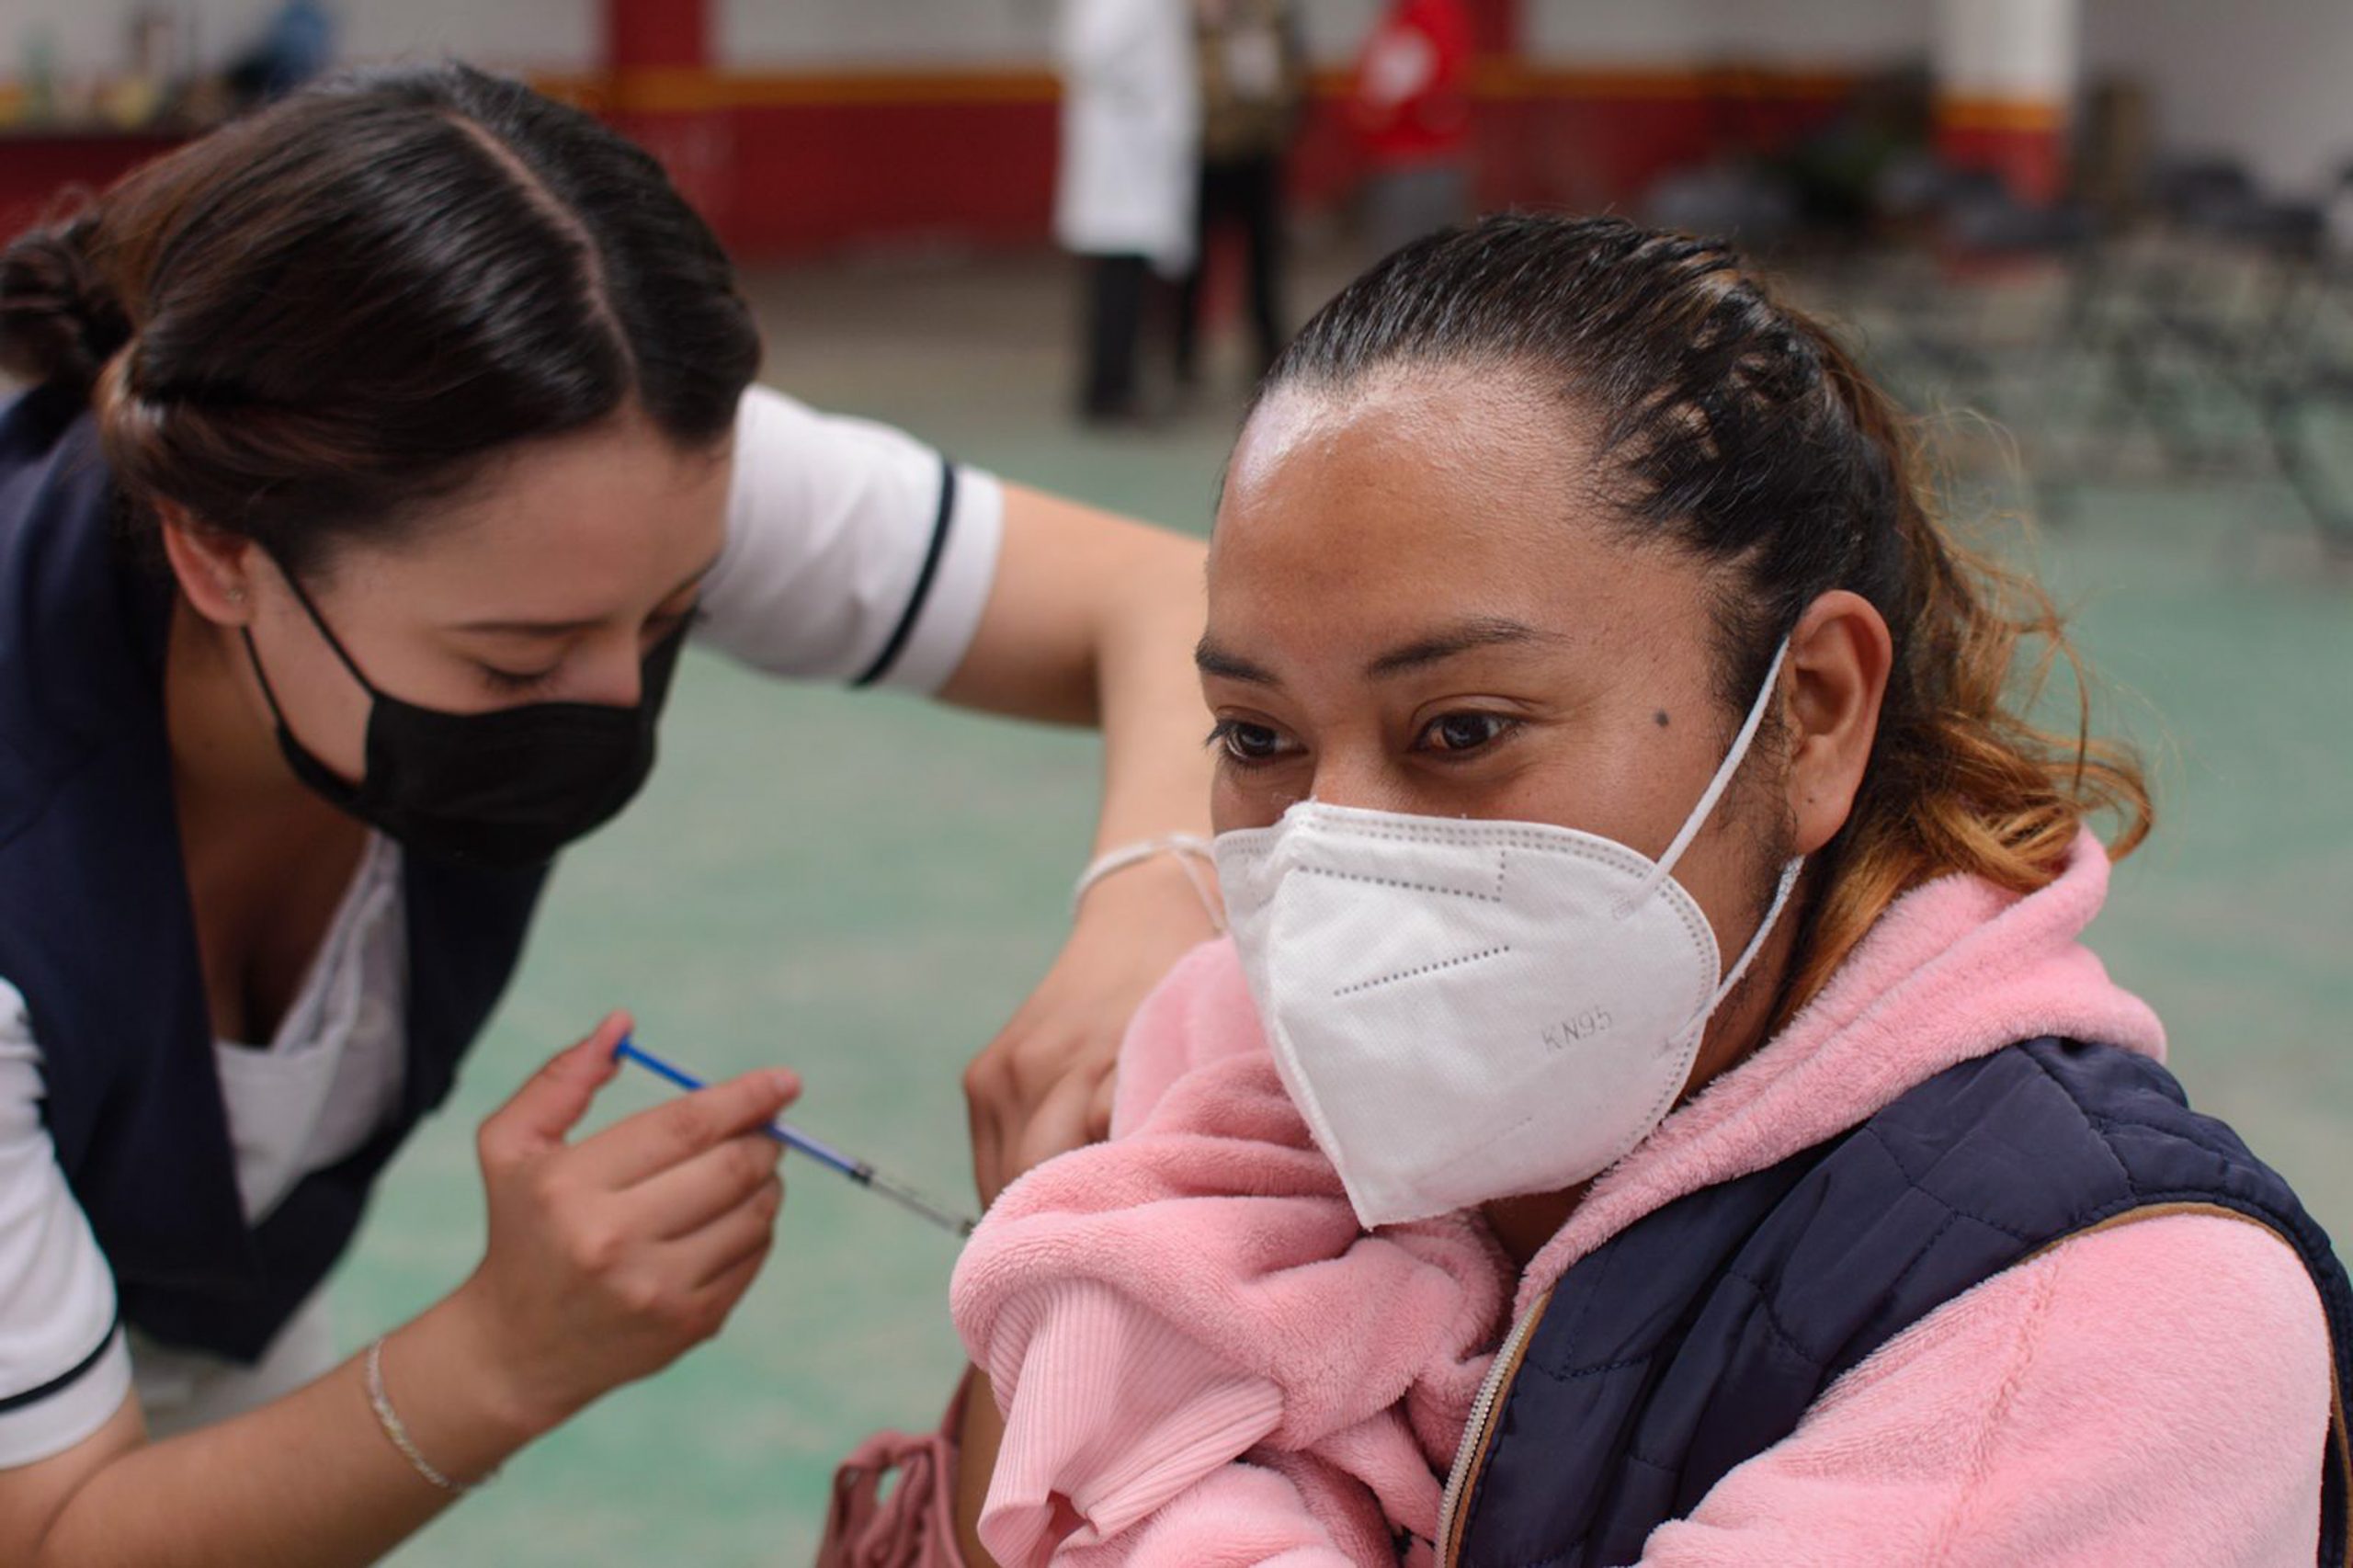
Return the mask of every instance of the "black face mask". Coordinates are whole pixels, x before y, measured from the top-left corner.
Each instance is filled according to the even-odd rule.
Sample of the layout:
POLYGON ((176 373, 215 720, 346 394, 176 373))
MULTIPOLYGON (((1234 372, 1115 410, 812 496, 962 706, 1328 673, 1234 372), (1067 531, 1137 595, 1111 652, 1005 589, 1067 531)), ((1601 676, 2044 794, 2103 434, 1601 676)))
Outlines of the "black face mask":
POLYGON ((655 727, 688 629, 684 625, 655 646, 643 660, 640 702, 631 707, 562 702, 535 703, 468 715, 415 706, 379 690, 360 671, 290 573, 286 580, 328 644, 370 698, 364 778, 355 786, 324 765, 291 734, 247 631, 247 653, 272 712, 281 750, 296 776, 327 801, 415 850, 456 859, 515 869, 543 865, 563 846, 615 816, 641 789, 655 759, 655 727))

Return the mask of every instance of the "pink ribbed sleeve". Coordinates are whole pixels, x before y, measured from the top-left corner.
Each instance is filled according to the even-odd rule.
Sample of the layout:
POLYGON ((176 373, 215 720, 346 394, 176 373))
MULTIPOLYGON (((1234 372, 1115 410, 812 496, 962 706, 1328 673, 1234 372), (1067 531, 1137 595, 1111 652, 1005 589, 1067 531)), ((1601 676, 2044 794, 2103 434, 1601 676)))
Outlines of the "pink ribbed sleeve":
POLYGON ((1233 1050, 1258 1034, 1228 947, 1213 946, 1186 960, 1137 1017, 1121 1066, 1161 1090, 1148 1105, 1123 1098, 1121 1137, 1044 1165, 1001 1196, 963 1256, 951 1290, 955 1321, 975 1362, 989 1373, 1007 1426, 980 1534, 1005 1568, 1063 1563, 1395 1562, 1392 1525, 1426 1538, 1435 1530, 1443 1475, 1502 1324, 1510 1269, 1482 1227, 1461 1217, 1364 1234, 1262 1049, 1233 1050))

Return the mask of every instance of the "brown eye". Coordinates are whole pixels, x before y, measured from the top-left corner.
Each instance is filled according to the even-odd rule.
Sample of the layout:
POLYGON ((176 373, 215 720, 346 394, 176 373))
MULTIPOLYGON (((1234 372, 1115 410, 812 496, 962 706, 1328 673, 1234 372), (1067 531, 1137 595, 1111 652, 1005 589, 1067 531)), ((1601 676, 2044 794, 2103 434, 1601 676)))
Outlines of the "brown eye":
POLYGON ((1265 764, 1285 754, 1286 747, 1283 736, 1271 727, 1236 720, 1221 721, 1211 734, 1211 744, 1219 747, 1230 760, 1245 767, 1265 764))
POLYGON ((1512 728, 1517 721, 1503 715, 1472 711, 1440 714, 1424 729, 1422 738, 1426 748, 1447 755, 1475 751, 1491 744, 1512 728))

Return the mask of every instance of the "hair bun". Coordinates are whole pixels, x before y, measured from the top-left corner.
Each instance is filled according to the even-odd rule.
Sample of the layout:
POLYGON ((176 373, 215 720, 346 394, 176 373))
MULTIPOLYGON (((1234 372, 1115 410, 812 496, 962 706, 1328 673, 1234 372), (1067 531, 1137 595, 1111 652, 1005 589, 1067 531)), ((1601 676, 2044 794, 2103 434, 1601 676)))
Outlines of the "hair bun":
POLYGON ((97 269, 85 244, 96 222, 86 214, 63 224, 35 229, 17 238, 0 253, 0 366, 34 382, 62 385, 85 396, 108 360, 131 340, 131 324, 120 303, 97 269))

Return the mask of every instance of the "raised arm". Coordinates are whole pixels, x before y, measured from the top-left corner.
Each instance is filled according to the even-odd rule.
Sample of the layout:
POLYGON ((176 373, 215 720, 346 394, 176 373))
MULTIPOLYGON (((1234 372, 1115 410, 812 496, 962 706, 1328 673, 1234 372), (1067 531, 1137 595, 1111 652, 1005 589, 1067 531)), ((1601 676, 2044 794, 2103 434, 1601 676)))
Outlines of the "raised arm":
MULTIPOLYGON (((1190 660, 1202 619, 1202 544, 1029 489, 1006 486, 1002 556, 971 649, 939 694, 945 700, 984 710, 1055 722, 1099 723, 1104 735, 1105 790, 1095 838, 1097 850, 1178 833, 1207 834, 1210 768, 1203 740, 1209 723, 1190 660)), ((1165 856, 1106 878, 1082 902, 1069 939, 1037 991, 967 1072, 977 1179, 984 1200, 1040 1160, 1103 1136, 1109 1118, 1112 1058, 1135 1006, 1184 951, 1210 936, 1213 926, 1185 866, 1165 856)))
MULTIPOLYGON (((954 462, 904 433, 866 420, 820 413, 767 388, 753 388, 739 415, 728 549, 703 590, 703 638, 771 675, 896 687, 985 711, 1046 722, 1102 726, 1107 779, 1096 842, 1105 846, 1208 828, 1208 723, 1190 659, 1204 617, 1202 543, 1017 485, 954 462)), ((1182 868, 1160 858, 1114 874, 1086 897, 1069 941, 1035 994, 969 1072, 977 1181, 984 1200, 1029 1165, 1100 1134, 1108 1116, 1110 1059, 1135 1005, 1181 952, 1211 934, 1211 923, 1182 868)))

